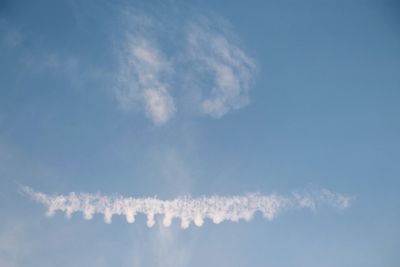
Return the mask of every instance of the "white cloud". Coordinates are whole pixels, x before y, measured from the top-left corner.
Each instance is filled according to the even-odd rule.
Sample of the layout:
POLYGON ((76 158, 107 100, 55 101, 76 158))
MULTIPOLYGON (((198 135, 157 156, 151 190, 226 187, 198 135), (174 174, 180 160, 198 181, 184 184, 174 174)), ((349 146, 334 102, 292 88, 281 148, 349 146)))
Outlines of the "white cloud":
POLYGON ((52 216, 58 211, 62 211, 69 217, 76 212, 82 212, 85 219, 92 219, 94 214, 99 213, 104 215, 104 219, 106 223, 111 223, 113 215, 124 215, 128 223, 134 223, 137 214, 142 213, 146 215, 148 227, 152 227, 156 222, 155 215, 163 215, 163 222, 164 226, 170 226, 174 218, 179 218, 181 221, 181 228, 188 228, 192 222, 197 226, 202 226, 206 218, 210 219, 213 223, 218 224, 224 221, 231 221, 236 222, 243 219, 247 221, 251 220, 255 213, 259 212, 268 220, 272 220, 281 212, 286 209, 295 207, 315 209, 320 204, 326 204, 341 209, 348 208, 351 201, 352 197, 337 194, 325 189, 309 192, 303 194, 295 193, 289 196, 283 196, 274 194, 270 195, 249 194, 242 196, 215 196, 194 198, 189 196, 180 197, 172 200, 162 200, 150 197, 146 198, 138 198, 115 196, 106 196, 72 192, 67 195, 48 195, 40 192, 36 192, 32 189, 28 187, 22 187, 22 191, 30 196, 36 201, 47 207, 47 215, 52 216))
POLYGON ((204 19, 199 22, 192 23, 188 30, 188 50, 191 58, 197 66, 197 70, 211 81, 203 85, 211 87, 207 97, 201 102, 202 111, 207 114, 217 118, 221 117, 231 110, 238 109, 248 104, 249 100, 248 91, 256 69, 255 61, 241 50, 236 43, 235 39, 229 31, 224 27, 207 19, 204 19))
POLYGON ((133 30, 130 31, 118 40, 119 70, 116 76, 116 93, 119 103, 123 109, 129 110, 139 105, 145 110, 148 117, 157 125, 164 124, 174 116, 178 109, 177 105, 178 101, 171 96, 172 89, 179 94, 174 97, 178 98, 192 90, 198 90, 199 99, 195 101, 195 109, 215 118, 220 118, 232 110, 242 108, 250 102, 248 92, 256 71, 256 62, 239 47, 237 39, 231 31, 223 24, 214 19, 206 17, 199 19, 188 18, 165 22, 160 18, 156 20, 135 11, 125 11, 124 16, 133 30))
POLYGON ((140 103, 144 106, 147 116, 152 120, 154 124, 159 125, 166 123, 172 117, 176 110, 173 98, 169 93, 170 87, 167 81, 170 67, 165 57, 155 43, 137 33, 128 35, 124 43, 120 60, 120 69, 116 79, 117 83, 116 88, 117 98, 124 109, 128 110, 136 104, 140 103))
POLYGON ((158 125, 164 123, 168 121, 175 111, 175 108, 173 100, 164 86, 159 87, 146 89, 144 92, 144 96, 146 107, 147 112, 152 119, 154 123, 158 125))

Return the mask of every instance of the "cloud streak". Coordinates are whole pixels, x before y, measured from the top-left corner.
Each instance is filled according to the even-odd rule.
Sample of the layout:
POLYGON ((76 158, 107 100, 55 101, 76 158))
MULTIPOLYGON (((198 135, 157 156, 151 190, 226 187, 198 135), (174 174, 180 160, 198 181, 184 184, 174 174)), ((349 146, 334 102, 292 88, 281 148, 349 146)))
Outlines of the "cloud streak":
POLYGON ((226 221, 236 222, 240 220, 250 221, 256 212, 260 212, 264 218, 270 221, 277 217, 282 211, 291 208, 306 208, 314 210, 319 206, 324 204, 339 209, 344 209, 349 207, 353 198, 332 192, 326 189, 300 193, 296 192, 288 196, 273 194, 269 195, 249 194, 241 196, 206 196, 194 198, 189 196, 180 197, 170 200, 162 200, 155 197, 139 198, 116 196, 104 196, 99 194, 77 193, 72 192, 66 195, 50 195, 34 191, 31 187, 22 186, 21 191, 29 196, 34 200, 44 205, 47 209, 46 215, 51 217, 58 211, 64 212, 69 219, 74 212, 82 212, 84 219, 91 220, 94 214, 103 214, 105 223, 111 223, 113 215, 120 215, 125 216, 128 223, 134 223, 136 215, 143 214, 147 217, 147 226, 152 227, 155 223, 155 216, 163 215, 163 225, 169 227, 175 218, 180 219, 181 228, 186 229, 192 223, 199 227, 203 225, 205 219, 209 219, 216 224, 226 221))

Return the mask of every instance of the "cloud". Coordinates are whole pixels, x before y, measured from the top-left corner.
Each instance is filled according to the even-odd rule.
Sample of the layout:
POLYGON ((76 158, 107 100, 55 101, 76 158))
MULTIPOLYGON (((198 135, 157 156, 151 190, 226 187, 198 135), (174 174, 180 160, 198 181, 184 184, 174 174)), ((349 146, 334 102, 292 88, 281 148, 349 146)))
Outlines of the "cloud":
POLYGON ((116 38, 119 69, 115 77, 115 90, 118 102, 124 110, 130 110, 134 107, 142 106, 149 118, 157 125, 161 125, 170 120, 181 107, 177 106, 178 98, 192 90, 198 90, 200 97, 195 104, 200 112, 215 118, 220 118, 232 110, 242 108, 250 102, 248 92, 256 71, 256 62, 239 47, 238 40, 225 24, 216 19, 202 15, 201 19, 191 18, 176 18, 172 21, 164 21, 161 16, 156 19, 136 11, 132 12, 127 11, 123 13, 127 23, 123 24, 127 28, 122 37, 116 38), (173 98, 172 91, 176 93, 173 98))
POLYGON ((216 118, 220 118, 231 110, 242 108, 249 103, 248 91, 256 69, 255 61, 239 48, 235 39, 229 31, 227 27, 220 23, 214 22, 204 17, 200 22, 193 23, 189 26, 187 37, 189 54, 191 58, 197 66, 197 70, 209 80, 212 80, 207 85, 211 87, 207 97, 202 100, 201 107, 204 113, 216 118))
POLYGON ((170 64, 158 45, 156 41, 148 37, 142 32, 144 28, 148 28, 149 19, 144 22, 144 18, 134 20, 141 31, 128 32, 123 39, 120 50, 119 71, 116 77, 116 95, 119 102, 124 110, 128 110, 137 104, 142 104, 148 117, 157 125, 162 125, 171 119, 176 110, 175 104, 170 92, 171 87, 168 81, 170 69, 170 64))
POLYGON ((218 224, 224 221, 231 221, 236 222, 240 220, 250 221, 256 212, 260 212, 264 218, 271 221, 281 212, 289 208, 304 208, 315 209, 318 205, 327 204, 339 209, 349 208, 352 197, 334 193, 326 189, 301 194, 296 192, 289 196, 283 196, 275 194, 269 195, 249 194, 241 196, 206 196, 195 198, 188 196, 180 197, 170 200, 161 200, 155 197, 141 198, 137 198, 117 196, 103 196, 99 194, 76 193, 72 192, 67 195, 49 195, 39 192, 35 192, 32 188, 24 186, 21 190, 38 202, 47 207, 47 216, 52 216, 58 211, 65 212, 67 217, 71 217, 74 212, 82 212, 85 219, 92 219, 94 214, 103 214, 105 223, 111 223, 113 215, 121 215, 125 216, 128 223, 135 223, 135 217, 139 212, 147 216, 147 226, 152 227, 155 223, 155 215, 163 215, 163 226, 170 226, 174 218, 180 219, 182 229, 188 228, 192 222, 197 226, 202 226, 205 219, 210 219, 213 223, 218 224))
POLYGON ((187 239, 183 240, 184 234, 176 228, 172 227, 163 227, 162 224, 158 224, 153 231, 148 232, 144 237, 139 244, 135 244, 130 253, 132 258, 130 266, 144 266, 167 267, 178 267, 189 266, 189 262, 193 251, 193 245, 191 241, 187 239))

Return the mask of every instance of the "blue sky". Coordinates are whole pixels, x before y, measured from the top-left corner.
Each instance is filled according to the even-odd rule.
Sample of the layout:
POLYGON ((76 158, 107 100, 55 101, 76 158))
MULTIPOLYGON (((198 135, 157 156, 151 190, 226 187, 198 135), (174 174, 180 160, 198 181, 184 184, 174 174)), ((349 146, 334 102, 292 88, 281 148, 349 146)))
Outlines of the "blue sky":
POLYGON ((362 0, 346 1, 233 1, 228 4, 222 1, 26 1, 13 0, 0 2, 0 214, 0 266, 10 267, 29 266, 175 266, 398 266, 400 242, 399 142, 400 128, 400 5, 395 1, 362 0), (178 218, 168 228, 159 223, 151 228, 146 227, 146 217, 139 213, 134 224, 128 224, 123 216, 114 216, 112 224, 105 224, 101 214, 95 214, 92 220, 84 220, 78 212, 68 219, 60 211, 48 219, 45 208, 20 191, 20 184, 49 195, 82 192, 107 196, 157 197, 166 200, 184 196, 242 196, 248 194, 289 196, 295 191, 307 192, 323 189, 352 198, 351 205, 344 209, 318 204, 316 209, 289 208, 268 222, 258 212, 251 221, 214 223, 206 219, 203 226, 181 229, 178 218))

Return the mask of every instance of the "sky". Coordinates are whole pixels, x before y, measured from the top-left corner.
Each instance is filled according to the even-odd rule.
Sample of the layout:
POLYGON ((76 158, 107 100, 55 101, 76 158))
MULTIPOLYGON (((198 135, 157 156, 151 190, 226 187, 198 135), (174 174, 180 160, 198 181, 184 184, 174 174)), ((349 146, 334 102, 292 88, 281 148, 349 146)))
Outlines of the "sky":
POLYGON ((246 266, 262 267, 311 266, 400 266, 400 163, 400 4, 394 0, 217 1, 43 1, 2 0, 0 7, 0 267, 47 266, 123 267, 246 266))

